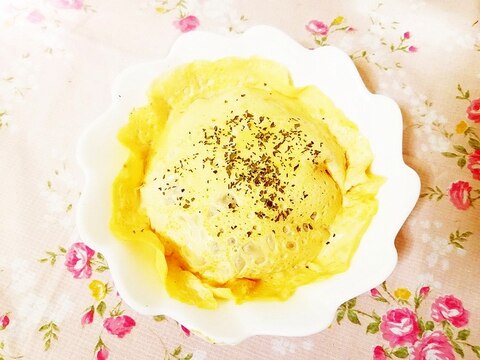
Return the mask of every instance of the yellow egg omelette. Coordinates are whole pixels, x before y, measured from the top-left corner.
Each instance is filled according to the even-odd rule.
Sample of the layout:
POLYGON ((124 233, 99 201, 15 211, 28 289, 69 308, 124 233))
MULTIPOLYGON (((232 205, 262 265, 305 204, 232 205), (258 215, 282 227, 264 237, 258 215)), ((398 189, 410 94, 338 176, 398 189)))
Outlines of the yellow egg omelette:
POLYGON ((369 172, 373 156, 367 140, 353 123, 315 86, 295 87, 286 68, 279 63, 256 57, 244 59, 231 57, 213 61, 196 61, 178 67, 154 81, 149 94, 149 104, 132 110, 128 124, 119 131, 119 141, 130 150, 129 157, 113 184, 113 210, 110 229, 120 240, 148 244, 156 256, 158 275, 171 296, 183 302, 210 309, 217 307, 219 302, 232 299, 239 303, 251 300, 286 300, 298 287, 346 271, 363 234, 377 211, 376 194, 384 179, 369 172))

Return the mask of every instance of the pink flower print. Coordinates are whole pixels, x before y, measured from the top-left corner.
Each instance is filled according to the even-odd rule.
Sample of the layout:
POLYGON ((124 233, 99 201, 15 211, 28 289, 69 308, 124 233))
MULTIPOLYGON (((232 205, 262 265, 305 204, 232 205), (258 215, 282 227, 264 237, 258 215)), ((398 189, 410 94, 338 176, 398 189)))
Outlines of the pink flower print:
POLYGON ((466 110, 467 116, 468 119, 477 123, 480 123, 480 98, 477 99, 473 100, 472 100, 470 104, 467 108, 466 110))
POLYGON ((404 39, 410 39, 411 36, 409 31, 408 31, 404 33, 403 36, 404 39))
POLYGON ((101 346, 101 347, 98 351, 96 355, 96 359, 99 360, 107 360, 109 357, 109 353, 108 349, 104 346, 101 346))
POLYGON ((423 297, 423 298, 427 297, 430 291, 430 287, 429 286, 426 286, 422 287, 419 291, 419 295, 423 297))
POLYGON ((418 48, 414 46, 409 46, 408 48, 408 52, 413 53, 417 52, 418 50, 418 48))
POLYGON ((469 155, 468 160, 468 168, 471 172, 472 173, 472 177, 477 180, 480 180, 480 150, 474 150, 476 151, 469 155))
POLYGON ((192 31, 196 29, 200 24, 200 23, 199 19, 195 16, 192 15, 184 17, 183 18, 174 22, 174 26, 183 33, 192 31))
POLYGON ((470 193, 472 188, 468 182, 462 181, 458 181, 453 183, 452 183, 449 190, 449 194, 450 200, 455 207, 460 210, 467 210, 471 205, 470 193))
POLYGON ((375 298, 377 297, 381 297, 381 295, 379 291, 380 290, 378 290, 375 288, 374 288, 370 290, 370 295, 375 298))
POLYGON ((432 359, 439 360, 455 360, 455 358, 452 347, 447 337, 440 331, 436 331, 434 332, 426 332, 421 340, 415 343, 413 350, 413 355, 412 360, 428 360, 432 359))
POLYGON ((38 10, 34 10, 28 14, 26 20, 33 24, 37 24, 42 22, 45 18, 43 14, 38 10))
POLYGON ((115 335, 120 338, 122 338, 126 335, 130 333, 133 328, 136 324, 134 319, 126 315, 121 315, 123 316, 111 317, 104 320, 103 326, 110 334, 115 335))
POLYGON ((184 326, 182 325, 180 325, 182 330, 186 335, 186 336, 190 336, 191 334, 190 330, 184 326))
POLYGON ((353 32, 357 30, 356 28, 352 27, 349 26, 346 31, 349 32, 353 32))
POLYGON ((434 302, 431 307, 431 315, 432 319, 438 322, 445 320, 449 321, 453 326, 458 327, 463 327, 468 323, 469 319, 469 312, 464 308, 462 303, 459 299, 452 295, 445 295, 437 298, 434 302))
POLYGON ((51 0, 52 4, 56 7, 60 9, 71 9, 78 10, 82 8, 83 6, 84 0, 51 0))
POLYGON ((83 243, 79 242, 72 244, 65 256, 65 264, 68 270, 73 273, 73 277, 77 279, 82 278, 90 278, 92 273, 92 269, 90 263, 91 259, 96 252, 90 248, 83 243))
POLYGON ((84 326, 92 323, 94 318, 94 308, 93 306, 86 312, 85 312, 81 319, 81 323, 83 327, 84 326))
POLYGON ((407 308, 391 309, 382 317, 382 322, 380 326, 383 338, 389 342, 391 347, 394 347, 398 345, 413 344, 417 339, 419 332, 419 328, 416 316, 414 312, 407 308))
POLYGON ((324 23, 320 21, 316 20, 312 20, 308 22, 308 23, 305 27, 307 31, 315 35, 327 36, 325 35, 327 35, 329 31, 329 27, 324 23))
POLYGON ((384 350, 382 346, 375 346, 375 347, 373 350, 373 360, 386 360, 387 358, 384 350))
POLYGON ((0 316, 0 330, 2 330, 6 329, 10 322, 10 320, 8 314, 5 314, 0 316))

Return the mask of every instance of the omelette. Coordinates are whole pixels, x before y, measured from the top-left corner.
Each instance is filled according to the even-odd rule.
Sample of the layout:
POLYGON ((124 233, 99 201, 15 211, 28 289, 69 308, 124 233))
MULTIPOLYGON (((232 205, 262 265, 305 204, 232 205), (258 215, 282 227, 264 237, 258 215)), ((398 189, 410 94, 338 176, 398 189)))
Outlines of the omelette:
POLYGON ((287 69, 279 63, 258 57, 246 58, 231 57, 213 61, 196 61, 179 66, 154 81, 149 92, 149 104, 132 110, 127 124, 118 133, 119 140, 129 151, 129 157, 113 184, 113 208, 110 227, 115 236, 123 241, 146 243, 155 254, 158 276, 171 296, 183 302, 210 309, 216 308, 221 301, 233 300, 239 303, 252 300, 286 300, 301 286, 347 270, 353 254, 377 210, 376 195, 384 179, 370 172, 373 155, 367 140, 353 123, 315 86, 295 87, 287 69))

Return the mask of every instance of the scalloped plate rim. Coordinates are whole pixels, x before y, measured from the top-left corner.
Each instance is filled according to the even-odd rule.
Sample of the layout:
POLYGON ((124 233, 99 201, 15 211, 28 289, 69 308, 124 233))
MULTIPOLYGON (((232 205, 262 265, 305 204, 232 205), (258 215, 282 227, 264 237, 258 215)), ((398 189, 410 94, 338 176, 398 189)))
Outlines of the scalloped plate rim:
MULTIPOLYGON (((91 196, 95 189, 93 182, 95 171, 89 164, 87 144, 90 135, 95 139, 95 130, 105 125, 109 117, 115 112, 120 102, 117 96, 125 85, 121 82, 137 71, 143 69, 155 68, 160 65, 165 65, 179 52, 186 43, 202 36, 213 37, 222 41, 240 41, 259 33, 280 37, 288 43, 285 47, 294 45, 301 51, 314 57, 329 51, 348 56, 340 50, 333 47, 318 48, 312 51, 304 48, 282 32, 276 29, 264 26, 258 26, 248 30, 245 34, 239 36, 235 39, 227 38, 221 35, 203 32, 195 32, 182 35, 175 43, 166 57, 160 60, 146 62, 129 67, 118 75, 112 87, 112 101, 107 110, 90 124, 84 132, 79 141, 77 149, 77 157, 86 179, 83 193, 78 205, 77 226, 82 240, 91 247, 102 252, 108 261, 115 263, 112 244, 106 245, 98 241, 92 236, 84 213, 88 210, 86 206, 86 200, 91 196)), ((375 277, 369 284, 362 287, 363 291, 347 292, 336 296, 335 302, 338 306, 345 301, 364 292, 377 285, 387 278, 394 269, 398 256, 394 243, 395 237, 416 203, 420 190, 420 180, 415 171, 406 165, 403 159, 401 144, 403 135, 401 131, 395 136, 397 144, 397 176, 403 175, 411 183, 408 195, 403 210, 392 226, 389 227, 392 239, 384 243, 384 250, 387 249, 391 259, 382 274, 375 277)), ((323 316, 322 326, 314 325, 306 326, 302 329, 296 328, 294 332, 286 328, 278 328, 274 331, 261 329, 240 332, 235 336, 224 337, 219 334, 213 334, 207 331, 203 332, 202 326, 197 323, 191 323, 186 315, 177 309, 162 309, 164 314, 179 320, 188 327, 192 325, 202 334, 224 343, 237 343, 251 336, 258 335, 304 336, 319 332, 325 328, 332 322, 335 315, 336 308, 331 307, 323 316)), ((396 126, 402 128, 402 117, 397 104, 391 99, 383 95, 373 94, 367 89, 353 63, 349 58, 356 79, 351 79, 359 85, 358 90, 364 93, 361 95, 372 100, 382 101, 390 106, 393 112, 392 119, 397 122, 396 126)), ((112 276, 124 300, 138 312, 153 315, 157 310, 142 306, 131 292, 124 280, 116 271, 112 269, 112 276)), ((329 281, 339 276, 348 276, 348 271, 333 277, 329 281)), ((302 287, 296 292, 303 292, 302 287)), ((311 287, 312 283, 304 287, 311 287)))

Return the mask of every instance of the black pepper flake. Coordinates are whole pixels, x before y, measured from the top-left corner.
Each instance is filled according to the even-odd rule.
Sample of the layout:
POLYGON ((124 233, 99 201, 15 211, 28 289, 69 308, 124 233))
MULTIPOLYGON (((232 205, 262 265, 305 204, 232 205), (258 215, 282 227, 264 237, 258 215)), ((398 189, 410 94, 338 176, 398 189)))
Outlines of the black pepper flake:
POLYGON ((263 212, 259 211, 254 213, 256 214, 258 218, 262 219, 266 217, 266 216, 263 212))
MULTIPOLYGON (((229 189, 243 193, 254 201, 256 206, 264 206, 263 210, 256 208, 255 214, 258 218, 273 221, 286 221, 292 211, 293 206, 299 199, 287 195, 285 190, 288 186, 295 187, 288 179, 296 176, 295 171, 300 167, 299 163, 293 165, 294 157, 292 156, 294 149, 299 149, 314 163, 322 161, 318 158, 321 152, 301 129, 300 118, 289 118, 290 126, 283 126, 277 131, 270 130, 278 126, 268 116, 252 114, 247 108, 243 113, 235 115, 232 108, 230 117, 226 122, 226 126, 215 125, 209 128, 203 128, 203 139, 196 144, 207 148, 208 157, 200 159, 202 167, 218 175, 215 180, 229 179, 227 185, 229 189), (256 141, 242 144, 243 148, 238 147, 235 134, 245 129, 249 131, 256 141), (225 167, 225 174, 220 174, 219 167, 225 167), (291 204, 292 208, 285 209, 285 204, 291 204), (293 168, 293 172, 283 171, 293 168), (268 124, 263 123, 268 120, 268 124)), ((194 173, 194 168, 190 162, 200 156, 198 152, 179 160, 178 166, 173 167, 173 171, 181 176, 186 172, 194 173)), ((229 201, 227 205, 229 212, 236 212, 238 207, 235 201, 229 201)), ((194 198, 177 203, 185 208, 189 207, 194 198)), ((158 188, 165 193, 176 186, 168 184, 166 188, 158 188)), ((305 199, 309 196, 304 190, 301 199, 305 199)), ((313 230, 313 225, 305 223, 308 230, 313 230)), ((302 231, 302 226, 295 226, 298 232, 302 231)), ((208 185, 211 180, 205 180, 208 185)), ((183 199, 177 196, 177 201, 183 199)), ((247 94, 240 94, 241 98, 247 94)), ((229 101, 224 99, 225 104, 229 101)), ((182 193, 186 190, 180 189, 182 193)))

